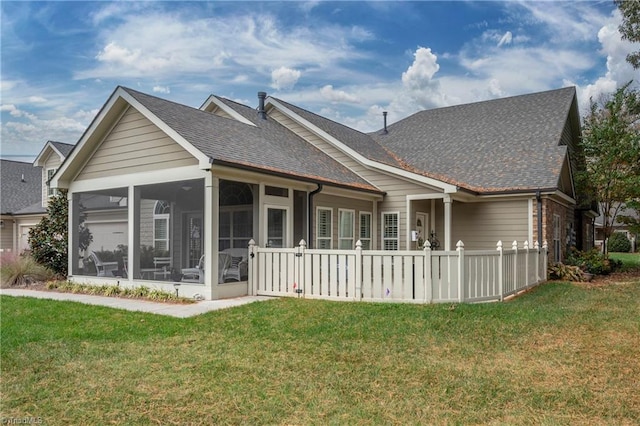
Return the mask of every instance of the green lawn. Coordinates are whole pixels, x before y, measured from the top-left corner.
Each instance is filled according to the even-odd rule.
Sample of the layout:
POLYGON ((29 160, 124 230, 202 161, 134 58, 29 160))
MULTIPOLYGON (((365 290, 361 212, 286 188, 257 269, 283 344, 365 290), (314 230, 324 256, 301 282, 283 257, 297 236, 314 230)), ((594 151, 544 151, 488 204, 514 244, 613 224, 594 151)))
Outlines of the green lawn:
POLYGON ((510 302, 469 305, 438 305, 420 306, 393 304, 341 303, 295 299, 278 299, 215 312, 189 319, 179 319, 71 303, 2 296, 1 301, 1 417, 8 418, 40 417, 46 424, 476 424, 639 424, 640 415, 640 277, 630 282, 608 285, 548 283, 510 302))
POLYGON ((623 262, 623 267, 626 269, 633 269, 640 270, 640 253, 622 253, 610 252, 609 257, 613 259, 620 260, 623 262))

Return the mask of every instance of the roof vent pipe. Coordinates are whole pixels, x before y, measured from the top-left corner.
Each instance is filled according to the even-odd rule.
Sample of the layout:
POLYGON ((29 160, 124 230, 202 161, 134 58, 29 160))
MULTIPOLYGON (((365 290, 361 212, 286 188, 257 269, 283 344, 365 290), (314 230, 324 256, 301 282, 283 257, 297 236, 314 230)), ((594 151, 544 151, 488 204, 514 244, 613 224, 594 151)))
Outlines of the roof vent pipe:
POLYGON ((386 134, 388 133, 387 126, 387 111, 383 111, 384 127, 383 133, 386 134))
POLYGON ((266 96, 266 92, 258 92, 258 97, 259 101, 258 108, 258 115, 264 120, 266 120, 265 101, 266 96))

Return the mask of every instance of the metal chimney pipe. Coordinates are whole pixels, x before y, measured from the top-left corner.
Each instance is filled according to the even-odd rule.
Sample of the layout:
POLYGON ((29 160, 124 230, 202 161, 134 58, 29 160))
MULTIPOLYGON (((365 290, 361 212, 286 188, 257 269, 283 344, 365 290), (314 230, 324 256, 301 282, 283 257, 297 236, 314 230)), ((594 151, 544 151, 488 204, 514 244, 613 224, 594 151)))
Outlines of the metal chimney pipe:
POLYGON ((258 115, 264 120, 266 120, 265 102, 266 96, 266 92, 258 92, 259 105, 258 106, 258 115))
POLYGON ((384 127, 384 134, 386 134, 388 133, 387 126, 387 111, 383 111, 384 127))

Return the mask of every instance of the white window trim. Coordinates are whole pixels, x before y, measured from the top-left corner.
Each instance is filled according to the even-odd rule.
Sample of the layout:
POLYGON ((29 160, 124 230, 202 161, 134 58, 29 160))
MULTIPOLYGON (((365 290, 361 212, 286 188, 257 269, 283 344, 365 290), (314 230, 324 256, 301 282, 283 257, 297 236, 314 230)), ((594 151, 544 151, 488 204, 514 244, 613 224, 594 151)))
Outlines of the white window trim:
POLYGON ((356 236, 355 229, 355 209, 338 209, 338 248, 342 248, 342 241, 350 241, 348 249, 355 249, 356 236), (342 214, 351 213, 351 236, 346 236, 346 237, 342 235, 342 214))
POLYGON ((562 223, 560 215, 553 214, 553 228, 552 233, 553 231, 553 253, 554 261, 559 262, 561 259, 561 235, 562 223))
POLYGON ((369 242, 368 246, 369 250, 373 248, 372 244, 373 226, 373 216, 372 212, 366 212, 360 211, 358 217, 358 238, 361 242, 364 248, 365 245, 364 242, 367 241, 369 242), (368 230, 369 236, 368 238, 362 236, 362 216, 369 216, 369 226, 368 230))
POLYGON ((169 221, 170 217, 170 213, 159 214, 155 213, 157 208, 158 204, 164 200, 157 200, 154 205, 153 222, 153 245, 155 249, 157 246, 157 242, 164 241, 166 244, 166 250, 169 251, 170 249, 170 223, 169 221), (156 238, 156 220, 162 220, 165 222, 166 230, 166 238, 162 239, 156 238))
POLYGON ((52 197, 56 194, 56 189, 52 188, 50 182, 52 178, 55 174, 57 170, 56 168, 48 168, 46 171, 46 182, 45 182, 47 189, 47 198, 51 198, 52 197))
POLYGON ((400 228, 400 211, 393 211, 391 212, 381 212, 381 235, 382 249, 385 250, 385 241, 396 241, 397 250, 399 250, 400 244, 399 246, 400 228), (395 238, 386 238, 385 235, 385 219, 384 221, 386 215, 395 215, 397 220, 397 228, 398 226, 397 235, 395 238))
POLYGON ((283 247, 288 247, 292 246, 291 236, 292 232, 291 215, 291 208, 285 205, 269 204, 264 204, 263 208, 264 210, 263 220, 265 248, 268 246, 269 237, 268 232, 269 232, 268 225, 268 210, 271 209, 277 210, 281 210, 285 211, 284 235, 283 236, 283 247))
POLYGON ((331 208, 318 206, 316 207, 315 226, 315 237, 316 243, 315 248, 320 248, 319 240, 325 241, 329 240, 329 249, 333 249, 333 209, 331 208), (319 212, 321 210, 330 212, 330 219, 328 228, 329 232, 329 237, 318 237, 318 228, 319 212))

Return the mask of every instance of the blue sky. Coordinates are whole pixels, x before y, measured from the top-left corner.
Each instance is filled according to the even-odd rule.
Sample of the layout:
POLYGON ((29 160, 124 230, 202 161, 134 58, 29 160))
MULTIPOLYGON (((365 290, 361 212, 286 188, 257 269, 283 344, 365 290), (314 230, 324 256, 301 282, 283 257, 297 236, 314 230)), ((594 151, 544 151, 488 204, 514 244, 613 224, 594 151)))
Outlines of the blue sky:
POLYGON ((589 96, 596 99, 639 75, 623 58, 637 47, 621 40, 617 28, 621 19, 612 1, 584 1, 294 2, 82 2, 70 1, 48 2, 1 1, 1 157, 32 161, 47 140, 75 143, 118 84, 198 108, 211 93, 256 106, 256 91, 265 92, 363 131, 374 131, 382 126, 382 111, 388 111, 391 123, 419 110, 576 85, 582 113, 586 112, 589 96))

